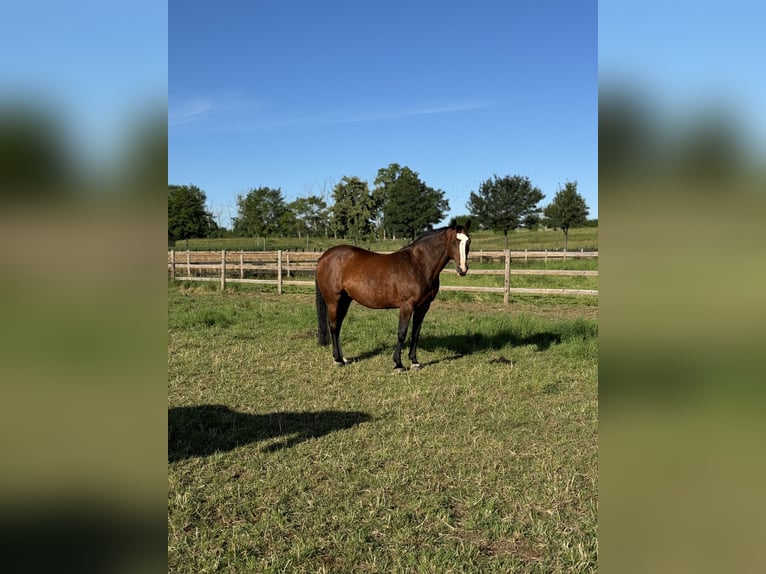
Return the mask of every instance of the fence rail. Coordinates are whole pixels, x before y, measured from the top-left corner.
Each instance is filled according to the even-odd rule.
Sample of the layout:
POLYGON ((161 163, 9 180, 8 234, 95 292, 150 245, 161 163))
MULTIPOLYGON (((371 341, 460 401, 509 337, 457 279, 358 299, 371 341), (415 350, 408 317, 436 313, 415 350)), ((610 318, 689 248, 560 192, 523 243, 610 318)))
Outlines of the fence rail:
MULTIPOLYGON (((223 291, 228 283, 244 283, 276 285, 278 294, 282 294, 284 286, 314 286, 314 281, 293 279, 295 273, 314 273, 320 252, 261 251, 181 251, 169 250, 168 255, 168 271, 171 280, 194 281, 218 281, 223 291), (257 278, 258 272, 275 274, 277 278, 257 278), (257 276, 245 277, 247 271, 257 276)), ((471 259, 486 262, 497 260, 503 261, 503 269, 475 269, 470 273, 480 275, 504 275, 504 287, 442 285, 441 290, 449 291, 504 293, 504 302, 508 304, 510 294, 562 295, 598 295, 598 290, 581 289, 524 288, 510 286, 511 275, 558 276, 578 276, 591 277, 598 276, 598 271, 586 270, 511 269, 511 260, 552 259, 598 258, 598 252, 590 252, 526 251, 477 251, 471 253, 471 259)))

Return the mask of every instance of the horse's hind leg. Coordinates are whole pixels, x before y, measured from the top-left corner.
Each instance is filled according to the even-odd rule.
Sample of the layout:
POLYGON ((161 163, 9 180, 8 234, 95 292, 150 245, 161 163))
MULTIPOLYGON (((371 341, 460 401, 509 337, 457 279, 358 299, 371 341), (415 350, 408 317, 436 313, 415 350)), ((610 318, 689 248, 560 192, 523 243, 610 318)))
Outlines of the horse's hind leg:
POLYGON ((412 308, 408 306, 402 306, 400 309, 397 343, 393 358, 395 365, 395 370, 405 370, 401 362, 401 352, 407 333, 412 312, 412 308))
POLYGON ((332 304, 328 305, 328 314, 330 331, 332 343, 333 357, 336 365, 343 365, 348 362, 343 356, 340 341, 340 333, 343 322, 352 300, 345 292, 342 292, 337 301, 332 304))

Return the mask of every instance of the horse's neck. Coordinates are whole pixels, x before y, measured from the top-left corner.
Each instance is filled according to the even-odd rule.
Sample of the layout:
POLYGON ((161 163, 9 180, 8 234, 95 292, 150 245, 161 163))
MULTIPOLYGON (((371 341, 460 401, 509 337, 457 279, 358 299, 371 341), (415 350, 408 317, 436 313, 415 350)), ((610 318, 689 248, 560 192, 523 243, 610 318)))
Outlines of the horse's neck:
POLYGON ((418 256, 417 259, 421 262, 421 266, 423 270, 430 279, 431 282, 437 278, 449 261, 449 255, 447 249, 439 249, 442 245, 446 244, 446 239, 442 236, 432 238, 427 244, 419 244, 417 243, 412 246, 413 252, 418 256), (431 240, 439 245, 437 246, 431 244, 431 240))

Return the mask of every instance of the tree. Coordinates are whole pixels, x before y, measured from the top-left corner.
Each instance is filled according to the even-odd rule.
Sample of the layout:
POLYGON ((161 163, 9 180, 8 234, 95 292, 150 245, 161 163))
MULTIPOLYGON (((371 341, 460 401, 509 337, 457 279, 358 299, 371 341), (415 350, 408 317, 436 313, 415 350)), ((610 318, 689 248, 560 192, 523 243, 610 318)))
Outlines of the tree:
POLYGON ((321 197, 315 195, 311 195, 307 197, 299 197, 287 206, 294 216, 297 222, 296 230, 300 238, 302 233, 308 236, 312 235, 316 236, 327 231, 327 219, 328 215, 327 204, 321 197))
POLYGON ((215 223, 211 214, 205 208, 206 194, 195 185, 168 185, 168 242, 172 243, 180 239, 186 239, 188 248, 188 239, 205 237, 218 227, 215 223))
POLYGON ((449 209, 449 203, 443 191, 432 188, 421 181, 418 174, 406 166, 402 167, 395 163, 379 170, 375 182, 376 187, 372 194, 383 216, 382 226, 394 233, 401 233, 414 239, 418 234, 431 229, 433 225, 442 220, 449 209))
POLYGON ((505 249, 508 249, 508 231, 515 229, 522 225, 532 225, 536 222, 542 209, 536 206, 544 198, 544 194, 537 188, 532 186, 529 178, 517 175, 500 178, 495 174, 492 179, 488 179, 480 185, 477 193, 471 192, 466 206, 472 216, 477 219, 481 227, 503 231, 505 239, 505 249))
POLYGON ((549 225, 563 230, 565 241, 565 251, 567 250, 568 238, 568 231, 571 226, 577 226, 586 224, 589 211, 584 199, 577 191, 577 181, 573 182, 566 182, 564 189, 559 190, 550 204, 545 207, 544 214, 549 225))
POLYGON ((286 226, 290 225, 287 208, 280 189, 272 189, 268 187, 252 188, 245 196, 240 195, 237 197, 238 215, 233 222, 233 228, 237 236, 246 237, 268 236, 285 233, 286 226))
POLYGON ((353 240, 355 244, 360 240, 369 236, 372 230, 372 221, 375 215, 375 205, 366 181, 362 181, 357 177, 344 176, 333 190, 334 205, 331 209, 331 225, 336 235, 353 240))
POLYGON ((0 105, 0 186, 5 197, 15 194, 28 198, 39 195, 69 191, 69 187, 74 181, 76 174, 71 165, 68 154, 71 150, 66 141, 65 133, 60 122, 56 120, 52 112, 36 105, 19 104, 4 101, 0 105))

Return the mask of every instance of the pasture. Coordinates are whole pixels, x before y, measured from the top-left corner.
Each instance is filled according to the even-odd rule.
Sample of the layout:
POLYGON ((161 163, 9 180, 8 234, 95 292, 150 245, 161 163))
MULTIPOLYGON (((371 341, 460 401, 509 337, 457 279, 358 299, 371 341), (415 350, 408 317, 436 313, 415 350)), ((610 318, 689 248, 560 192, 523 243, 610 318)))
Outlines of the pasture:
POLYGON ((207 283, 168 284, 168 559, 170 572, 595 572, 597 565, 597 304, 588 297, 518 297, 504 307, 501 296, 440 292, 424 321, 419 352, 423 370, 394 373, 392 360, 398 312, 372 311, 353 303, 343 328, 344 353, 354 362, 342 368, 334 367, 329 347, 317 346, 313 290, 294 290, 278 296, 270 289, 238 284, 222 292, 207 283))

